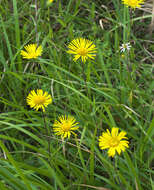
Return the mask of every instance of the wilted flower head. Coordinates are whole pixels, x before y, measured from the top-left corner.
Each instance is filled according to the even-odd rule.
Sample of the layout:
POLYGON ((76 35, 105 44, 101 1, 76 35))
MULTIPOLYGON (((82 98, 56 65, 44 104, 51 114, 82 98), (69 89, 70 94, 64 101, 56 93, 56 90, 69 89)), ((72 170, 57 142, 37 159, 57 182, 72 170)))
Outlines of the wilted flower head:
POLYGON ((74 55, 74 59, 72 60, 76 61, 81 57, 82 62, 87 62, 85 61, 89 58, 93 60, 96 55, 96 47, 93 43, 92 41, 82 38, 79 38, 72 40, 68 46, 69 50, 68 49, 67 53, 72 54, 74 55))
POLYGON ((65 116, 61 115, 63 116, 59 116, 57 121, 56 119, 53 125, 53 129, 56 135, 60 135, 62 139, 63 138, 67 138, 68 137, 69 139, 71 134, 76 135, 73 131, 78 129, 80 127, 76 126, 79 124, 75 121, 77 120, 72 116, 68 116, 64 115, 65 116))
POLYGON ((36 92, 33 90, 31 91, 27 97, 27 103, 30 107, 36 109, 34 110, 38 111, 38 109, 42 109, 44 113, 45 110, 45 107, 49 106, 47 105, 53 102, 52 101, 51 95, 48 94, 48 92, 44 92, 44 94, 42 89, 37 89, 36 92))
POLYGON ((31 44, 24 46, 24 47, 26 51, 23 50, 22 49, 20 54, 23 56, 24 59, 31 59, 36 58, 40 56, 41 56, 42 52, 42 46, 41 45, 37 47, 37 44, 31 44))
POLYGON ((132 8, 135 8, 133 9, 138 8, 142 6, 140 5, 144 3, 144 0, 122 0, 124 5, 129 6, 132 8))
POLYGON ((125 151, 125 149, 129 147, 128 144, 129 142, 126 140, 121 140, 123 139, 127 139, 127 137, 125 137, 126 133, 126 132, 123 131, 118 134, 118 132, 119 128, 112 128, 111 134, 110 132, 107 128, 107 132, 103 132, 102 134, 103 135, 99 137, 99 143, 100 149, 109 149, 108 152, 108 156, 110 157, 114 157, 114 156, 116 152, 117 151, 120 156, 121 152, 121 151, 125 151))
POLYGON ((120 50, 121 52, 125 52, 126 50, 129 51, 131 47, 130 43, 125 43, 120 46, 120 50))

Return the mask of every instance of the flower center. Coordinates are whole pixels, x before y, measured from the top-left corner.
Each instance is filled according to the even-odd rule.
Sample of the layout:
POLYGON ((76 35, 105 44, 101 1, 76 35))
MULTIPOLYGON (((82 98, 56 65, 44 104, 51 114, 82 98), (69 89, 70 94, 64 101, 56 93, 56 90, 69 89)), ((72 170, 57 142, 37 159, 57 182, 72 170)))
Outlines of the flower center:
POLYGON ((71 124, 70 126, 69 122, 65 122, 64 124, 63 122, 62 129, 64 132, 68 132, 70 130, 71 124))
POLYGON ((112 137, 111 141, 110 139, 110 145, 111 147, 115 147, 119 145, 120 141, 115 137, 112 137))
POLYGON ((127 49, 127 45, 125 43, 123 47, 125 49, 127 49))
POLYGON ((77 50, 77 54, 79 54, 81 56, 86 56, 88 52, 86 48, 80 48, 77 50))
POLYGON ((130 4, 133 6, 138 6, 139 4, 139 2, 135 0, 136 1, 132 0, 130 2, 130 4))
POLYGON ((38 97, 35 97, 34 103, 37 105, 41 105, 45 103, 45 97, 41 96, 36 96, 38 97))

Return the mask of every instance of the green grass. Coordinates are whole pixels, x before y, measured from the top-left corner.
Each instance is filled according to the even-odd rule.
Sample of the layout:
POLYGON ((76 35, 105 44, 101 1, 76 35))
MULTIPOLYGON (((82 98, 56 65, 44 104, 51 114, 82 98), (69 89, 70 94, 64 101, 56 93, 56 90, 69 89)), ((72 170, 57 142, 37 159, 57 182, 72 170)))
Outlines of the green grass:
POLYGON ((0 9, 0 90, 0 146, 1 150, 0 163, 0 190, 80 190, 84 189, 111 190, 149 190, 154 189, 152 163, 154 156, 153 150, 154 146, 153 140, 154 132, 153 103, 153 92, 154 84, 152 76, 153 62, 151 54, 154 48, 152 41, 147 32, 152 15, 145 13, 140 9, 131 10, 121 4, 120 0, 106 1, 85 1, 79 0, 55 1, 48 8, 44 0, 38 0, 37 13, 35 7, 35 1, 14 0, 12 1, 6 0, 1 2, 0 9), (114 127, 118 127, 126 132, 130 143, 129 148, 123 153, 112 158, 108 157, 106 150, 100 150, 98 144, 98 138, 103 132, 114 127), (93 41, 97 48, 97 57, 92 61, 88 60, 84 66, 84 74, 87 80, 86 85, 83 76, 81 61, 74 62, 72 56, 67 53, 67 44, 76 37, 83 37, 93 41), (79 124, 78 137, 72 137, 64 142, 54 134, 52 127, 54 120, 61 114, 69 114, 74 116, 79 124), (53 103, 48 106, 45 113, 46 124, 51 134, 46 134, 41 111, 35 111, 26 105, 26 98, 29 92, 34 89, 42 89, 52 95, 53 103), (42 58, 27 61, 20 56, 20 51, 27 43, 35 43, 36 39, 43 48, 42 58), (132 47, 129 52, 125 52, 122 58, 119 47, 124 42, 130 42, 132 47), (50 156, 48 152, 48 138, 50 142, 50 156), (103 30, 100 25, 101 21, 104 28, 103 30))

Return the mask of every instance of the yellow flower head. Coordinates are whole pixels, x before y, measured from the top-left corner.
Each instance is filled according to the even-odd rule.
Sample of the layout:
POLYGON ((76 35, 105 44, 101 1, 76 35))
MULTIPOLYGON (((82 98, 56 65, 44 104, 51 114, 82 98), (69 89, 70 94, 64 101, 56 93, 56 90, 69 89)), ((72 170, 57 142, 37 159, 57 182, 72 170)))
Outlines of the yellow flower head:
POLYGON ((51 95, 48 94, 48 92, 44 92, 44 94, 42 89, 37 89, 36 93, 34 90, 31 91, 27 97, 27 103, 30 107, 35 109, 37 112, 40 107, 43 111, 43 112, 45 111, 45 107, 49 106, 47 105, 53 102, 52 101, 51 95))
POLYGON ((52 0, 47 0, 47 3, 48 5, 52 3, 54 1, 52 0))
POLYGON ((55 120, 54 124, 53 125, 53 129, 56 135, 61 135, 61 138, 66 138, 68 137, 69 139, 71 134, 76 135, 73 131, 78 129, 79 127, 75 125, 78 125, 78 123, 77 123, 75 118, 71 116, 69 116, 63 115, 65 116, 60 116, 58 119, 60 120, 55 120))
POLYGON ((118 134, 118 132, 119 128, 112 128, 111 134, 110 132, 107 128, 107 132, 103 132, 102 134, 103 135, 99 137, 99 143, 100 149, 109 149, 108 152, 108 156, 110 157, 114 157, 114 156, 116 152, 117 151, 120 156, 121 151, 125 151, 125 147, 126 148, 130 147, 128 145, 129 142, 126 140, 121 140, 123 139, 127 139, 127 137, 125 137, 126 133, 126 132, 123 131, 118 134))
POLYGON ((82 62, 87 62, 85 61, 89 58, 92 59, 96 56, 95 52, 96 54, 96 47, 93 43, 92 41, 82 38, 78 38, 71 41, 72 42, 68 45, 69 51, 68 49, 67 53, 72 54, 74 55, 74 59, 72 60, 76 61, 81 57, 82 62))
POLYGON ((127 6, 131 6, 129 7, 136 9, 134 8, 138 8, 142 6, 139 4, 143 4, 144 2, 144 0, 122 0, 124 2, 122 3, 126 5, 127 6))
POLYGON ((41 45, 37 47, 37 44, 31 44, 24 46, 24 47, 26 51, 23 50, 22 49, 20 54, 23 56, 24 59, 29 59, 38 58, 36 57, 41 56, 42 52, 42 46, 41 45))

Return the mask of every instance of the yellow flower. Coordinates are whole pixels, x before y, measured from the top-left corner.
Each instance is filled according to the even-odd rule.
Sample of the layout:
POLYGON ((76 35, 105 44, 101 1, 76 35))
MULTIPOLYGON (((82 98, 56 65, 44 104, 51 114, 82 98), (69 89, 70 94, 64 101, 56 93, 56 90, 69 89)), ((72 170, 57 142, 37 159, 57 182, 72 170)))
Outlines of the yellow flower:
POLYGON ((69 51, 68 49, 67 53, 72 54, 74 55, 74 59, 72 60, 76 61, 81 57, 82 62, 87 62, 85 61, 89 58, 92 59, 96 56, 95 52, 96 54, 96 47, 93 43, 92 41, 82 38, 78 38, 71 41, 72 42, 68 45, 69 51))
POLYGON ((30 107, 35 109, 37 112, 40 107, 43 111, 43 112, 45 111, 45 107, 49 106, 47 105, 53 102, 52 101, 51 95, 48 94, 48 92, 44 92, 44 94, 42 89, 37 89, 36 93, 34 90, 31 91, 27 97, 27 103, 30 107))
POLYGON ((116 152, 117 151, 120 156, 121 151, 125 151, 125 147, 126 148, 130 147, 128 145, 129 142, 126 140, 121 140, 123 139, 127 139, 127 137, 125 137, 126 133, 126 132, 123 131, 118 134, 118 132, 119 128, 112 128, 111 134, 110 132, 107 128, 107 132, 103 132, 102 134, 103 135, 99 137, 99 143, 100 149, 109 149, 108 152, 108 156, 110 157, 114 157, 114 156, 116 152))
POLYGON ((144 2, 144 0, 122 0, 123 2, 123 4, 127 5, 125 6, 130 6, 132 8, 137 8, 138 6, 138 8, 142 6, 139 4, 143 4, 144 2))
POLYGON ((42 52, 42 46, 41 45, 37 47, 37 44, 31 44, 24 46, 24 47, 26 51, 23 50, 22 49, 20 54, 23 56, 24 59, 29 59, 38 58, 36 57, 41 56, 42 52))
POLYGON ((73 116, 69 116, 63 115, 65 116, 60 116, 58 117, 59 121, 57 120, 56 119, 53 125, 53 129, 56 135, 61 135, 61 138, 66 138, 68 137, 69 139, 71 134, 76 135, 73 131, 78 129, 79 127, 75 125, 78 125, 78 123, 77 123, 75 118, 73 116))
POLYGON ((48 5, 52 3, 54 1, 52 0, 48 0, 47 3, 48 5))

